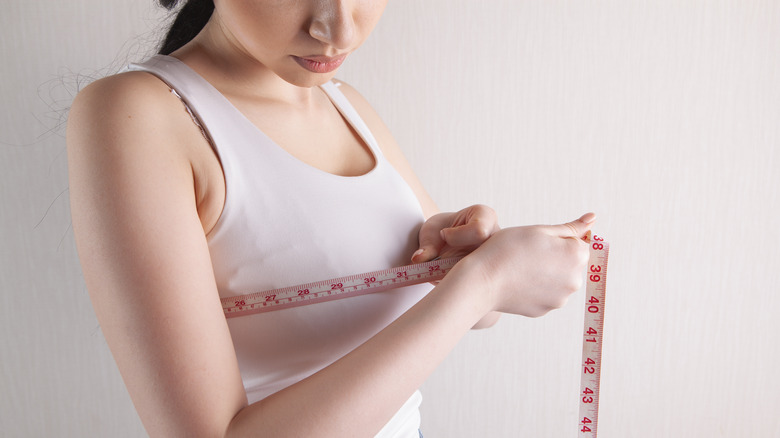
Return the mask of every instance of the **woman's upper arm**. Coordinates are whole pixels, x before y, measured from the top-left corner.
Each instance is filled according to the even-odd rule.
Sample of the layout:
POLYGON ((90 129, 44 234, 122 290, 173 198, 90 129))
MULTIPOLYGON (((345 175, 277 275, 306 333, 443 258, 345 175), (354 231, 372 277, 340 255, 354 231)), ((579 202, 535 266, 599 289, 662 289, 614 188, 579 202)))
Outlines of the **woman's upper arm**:
POLYGON ((247 404, 229 331, 220 305, 205 237, 197 212, 191 164, 181 140, 184 127, 172 114, 183 110, 180 103, 161 82, 146 75, 126 74, 95 82, 78 95, 71 110, 67 136, 71 203, 74 233, 87 287, 99 322, 141 419, 151 436, 217 436, 223 434, 233 416, 247 404))
POLYGON ((347 97, 368 126, 378 142, 385 157, 413 190, 419 201, 426 219, 438 213, 438 209, 435 203, 423 186, 405 157, 402 151, 389 130, 376 112, 362 95, 346 83, 338 81, 343 94, 347 97))

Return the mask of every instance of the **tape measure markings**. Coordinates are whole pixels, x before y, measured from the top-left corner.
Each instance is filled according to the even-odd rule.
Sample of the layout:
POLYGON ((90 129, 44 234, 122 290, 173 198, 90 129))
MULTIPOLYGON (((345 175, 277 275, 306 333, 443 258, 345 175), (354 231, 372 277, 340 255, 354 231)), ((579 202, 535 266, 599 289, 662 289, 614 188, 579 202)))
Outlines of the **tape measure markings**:
POLYGON ((604 315, 606 296, 606 285, 609 244, 601 237, 594 235, 591 241, 587 273, 584 326, 583 330, 582 371, 580 388, 578 438, 596 438, 598 427, 598 413, 600 397, 600 380, 602 360, 604 319, 604 315))
POLYGON ((221 298, 222 307, 226 317, 234 317, 266 312, 374 293, 411 285, 440 280, 462 257, 453 257, 416 264, 336 278, 244 295, 221 298))

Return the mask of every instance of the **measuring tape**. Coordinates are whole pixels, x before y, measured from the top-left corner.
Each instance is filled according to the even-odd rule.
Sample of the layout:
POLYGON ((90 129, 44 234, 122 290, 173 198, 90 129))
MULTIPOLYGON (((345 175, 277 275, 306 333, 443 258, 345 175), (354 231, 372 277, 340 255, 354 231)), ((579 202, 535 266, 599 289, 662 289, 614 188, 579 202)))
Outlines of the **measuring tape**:
POLYGON ((396 288, 440 280, 462 258, 454 257, 417 264, 337 278, 244 295, 222 298, 221 303, 226 317, 234 317, 277 310, 384 291, 396 288))
POLYGON ((609 244, 602 238, 594 234, 590 242, 590 254, 588 263, 587 274, 584 327, 583 332, 582 369, 580 390, 579 429, 578 438, 597 438, 601 366, 603 335, 607 269, 609 244))
MULTIPOLYGON (((277 310, 384 291, 405 286, 440 280, 461 258, 455 257, 332 279, 244 295, 221 298, 224 315, 229 318, 277 310)), ((589 240, 590 248, 587 277, 582 359, 582 370, 580 394, 579 438, 596 438, 597 432, 604 308, 605 300, 607 264, 609 244, 594 234, 589 240)))

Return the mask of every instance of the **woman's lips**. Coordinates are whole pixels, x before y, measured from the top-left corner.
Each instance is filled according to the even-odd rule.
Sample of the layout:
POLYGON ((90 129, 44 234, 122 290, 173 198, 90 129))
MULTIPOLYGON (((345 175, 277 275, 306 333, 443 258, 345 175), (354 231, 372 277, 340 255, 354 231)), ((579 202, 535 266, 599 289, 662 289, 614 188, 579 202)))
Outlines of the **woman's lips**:
POLYGON ((292 56, 295 61, 304 68, 315 73, 328 73, 337 69, 348 55, 344 54, 334 57, 322 56, 318 55, 301 57, 296 56, 292 56))

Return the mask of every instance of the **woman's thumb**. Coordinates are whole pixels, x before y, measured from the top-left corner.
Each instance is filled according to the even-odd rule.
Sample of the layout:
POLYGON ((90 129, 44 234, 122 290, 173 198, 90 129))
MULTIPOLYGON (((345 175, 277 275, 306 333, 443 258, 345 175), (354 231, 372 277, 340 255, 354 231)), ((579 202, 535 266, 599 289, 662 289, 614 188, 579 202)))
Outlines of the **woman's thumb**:
POLYGON ((592 226, 595 222, 596 217, 594 213, 589 212, 574 221, 563 224, 557 227, 560 233, 561 237, 568 238, 585 239, 592 226))
POLYGON ((422 228, 419 234, 419 248, 412 256, 411 262, 416 263, 420 263, 432 260, 438 256, 439 252, 446 242, 445 242, 440 230, 433 226, 428 225, 422 228))

